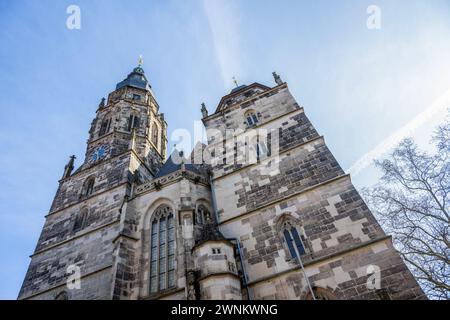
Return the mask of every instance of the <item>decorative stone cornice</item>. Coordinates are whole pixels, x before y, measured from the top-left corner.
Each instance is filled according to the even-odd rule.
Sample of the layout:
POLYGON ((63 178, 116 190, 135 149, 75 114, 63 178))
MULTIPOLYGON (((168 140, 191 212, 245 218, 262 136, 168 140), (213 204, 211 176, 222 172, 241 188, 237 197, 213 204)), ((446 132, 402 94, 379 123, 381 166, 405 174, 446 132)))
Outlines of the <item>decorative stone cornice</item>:
POLYGON ((209 187, 209 180, 205 177, 201 175, 187 170, 185 171, 179 169, 179 170, 162 177, 143 184, 137 187, 135 190, 134 196, 136 196, 144 193, 153 191, 157 191, 171 184, 184 178, 189 180, 195 183, 204 185, 209 187))

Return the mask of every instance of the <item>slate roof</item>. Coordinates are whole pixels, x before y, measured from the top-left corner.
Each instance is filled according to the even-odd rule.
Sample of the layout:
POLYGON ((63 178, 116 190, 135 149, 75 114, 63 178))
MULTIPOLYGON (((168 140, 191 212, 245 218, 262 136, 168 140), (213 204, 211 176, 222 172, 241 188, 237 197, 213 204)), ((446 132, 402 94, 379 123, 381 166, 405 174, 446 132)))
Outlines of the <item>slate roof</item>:
POLYGON ((226 239, 215 224, 211 221, 204 225, 204 226, 200 234, 197 238, 195 242, 195 246, 198 246, 206 242, 211 241, 215 241, 226 240, 226 239))
POLYGON ((244 88, 248 86, 245 85, 241 85, 231 90, 230 94, 232 94, 238 91, 239 91, 244 88))
POLYGON ((145 75, 144 71, 141 67, 137 67, 133 69, 133 70, 127 77, 126 79, 120 82, 116 85, 116 90, 117 90, 123 87, 128 86, 146 90, 150 90, 151 88, 147 79, 145 75))
MULTIPOLYGON (((165 163, 158 172, 154 178, 158 178, 169 174, 177 171, 181 169, 181 158, 179 154, 180 154, 178 150, 174 150, 170 157, 169 157, 165 163)), ((197 174, 201 174, 200 170, 198 169, 196 165, 192 164, 185 164, 185 170, 193 172, 197 174)))

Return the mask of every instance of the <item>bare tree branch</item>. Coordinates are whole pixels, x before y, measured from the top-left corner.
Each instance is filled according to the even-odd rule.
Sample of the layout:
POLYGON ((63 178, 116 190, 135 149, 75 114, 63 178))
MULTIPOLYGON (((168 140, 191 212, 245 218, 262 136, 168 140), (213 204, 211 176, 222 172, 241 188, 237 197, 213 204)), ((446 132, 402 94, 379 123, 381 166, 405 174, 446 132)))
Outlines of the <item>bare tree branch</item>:
POLYGON ((445 124, 437 128, 432 140, 437 150, 433 155, 419 150, 412 139, 404 139, 386 159, 374 163, 382 172, 381 182, 370 190, 363 191, 369 205, 387 232, 392 233, 395 245, 428 296, 435 299, 450 299, 450 208, 448 207, 450 190, 450 115, 445 124))

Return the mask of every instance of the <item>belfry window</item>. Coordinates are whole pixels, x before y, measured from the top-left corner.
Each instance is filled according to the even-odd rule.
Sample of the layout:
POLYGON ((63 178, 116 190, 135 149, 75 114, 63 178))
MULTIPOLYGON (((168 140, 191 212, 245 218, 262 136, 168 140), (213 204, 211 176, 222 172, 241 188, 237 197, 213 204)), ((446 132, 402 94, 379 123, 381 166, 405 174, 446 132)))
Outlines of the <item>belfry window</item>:
POLYGON ((128 124, 127 131, 131 131, 134 128, 139 128, 140 126, 140 121, 139 117, 135 116, 136 115, 131 115, 128 121, 128 124))
POLYGON ((84 208, 76 216, 73 228, 73 232, 77 232, 82 230, 86 226, 88 213, 88 209, 84 208))
POLYGON ((258 116, 257 116, 255 111, 253 110, 248 110, 245 115, 246 121, 248 126, 252 126, 256 125, 259 121, 258 116))
POLYGON ((104 119, 102 122, 99 133, 99 137, 104 135, 109 132, 110 129, 111 119, 104 119))
POLYGON ((95 182, 95 178, 90 178, 86 183, 85 191, 84 195, 86 196, 90 196, 93 193, 94 189, 95 182))
POLYGON ((151 242, 150 265, 150 293, 153 294, 169 289, 175 286, 175 229, 174 216, 172 210, 169 206, 164 205, 159 207, 154 214, 151 226, 151 242))

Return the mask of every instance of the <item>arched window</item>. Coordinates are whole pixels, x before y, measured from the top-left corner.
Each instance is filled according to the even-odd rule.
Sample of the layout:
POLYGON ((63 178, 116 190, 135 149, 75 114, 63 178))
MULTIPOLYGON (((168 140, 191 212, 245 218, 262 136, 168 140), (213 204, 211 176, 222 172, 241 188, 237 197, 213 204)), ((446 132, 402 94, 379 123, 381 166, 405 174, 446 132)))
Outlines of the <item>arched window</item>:
POLYGON ((196 214, 196 224, 199 225, 203 225, 212 219, 209 211, 204 205, 200 205, 197 207, 196 214))
POLYGON ((157 148, 158 146, 159 136, 158 129, 157 125, 154 123, 152 127, 152 142, 157 148))
POLYGON ((85 186, 85 190, 84 194, 85 196, 89 196, 93 193, 94 189, 95 182, 95 178, 89 178, 86 183, 85 186))
POLYGON ((252 126, 256 125, 259 121, 258 117, 255 111, 254 110, 250 110, 245 113, 245 115, 246 121, 248 126, 252 126))
POLYGON ((151 231, 150 276, 150 294, 154 294, 171 288, 176 285, 175 278, 175 229, 174 216, 171 208, 165 204, 156 209, 151 224, 151 231))
POLYGON ((293 226, 289 225, 288 227, 284 228, 283 233, 284 238, 289 249, 290 255, 294 258, 305 254, 305 251, 303 243, 298 233, 297 229, 293 226))
POLYGON ((79 212, 75 218, 75 220, 73 228, 73 232, 77 232, 80 231, 85 228, 87 222, 88 214, 88 210, 86 207, 79 212))
POLYGON ((288 215, 283 215, 277 225, 277 229, 286 251, 288 259, 296 259, 302 255, 306 254, 305 244, 306 240, 297 226, 298 224, 292 217, 288 215))

